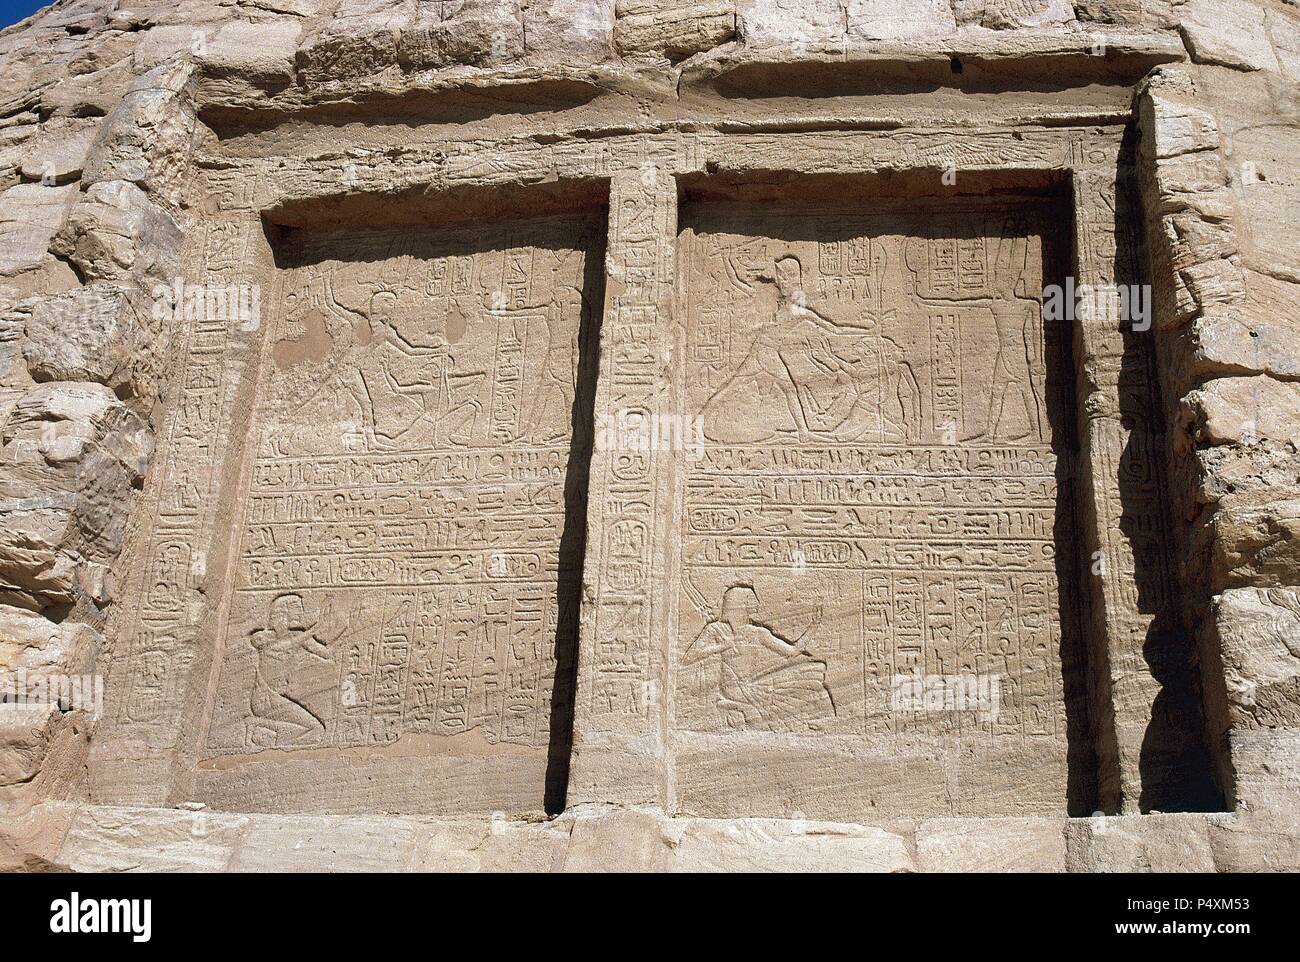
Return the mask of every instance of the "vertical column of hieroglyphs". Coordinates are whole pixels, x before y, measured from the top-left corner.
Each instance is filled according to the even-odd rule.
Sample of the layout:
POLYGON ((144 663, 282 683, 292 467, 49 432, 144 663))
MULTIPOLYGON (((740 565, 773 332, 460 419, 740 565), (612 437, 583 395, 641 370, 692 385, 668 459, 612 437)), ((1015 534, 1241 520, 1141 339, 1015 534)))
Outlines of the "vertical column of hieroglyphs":
POLYGON ((664 412, 669 389, 666 373, 671 355, 671 301, 676 220, 676 184, 665 168, 648 161, 611 179, 606 289, 596 401, 597 439, 592 459, 579 669, 569 803, 604 801, 662 804, 666 785, 663 726, 665 661, 662 648, 666 622, 664 554, 671 537, 669 526, 671 455, 622 431, 626 425, 642 424, 664 412))
POLYGON ((138 600, 122 625, 111 669, 109 724, 96 738, 96 775, 102 775, 104 797, 160 802, 170 782, 171 751, 185 736, 181 719, 201 631, 215 619, 214 571, 209 553, 234 422, 231 411, 250 364, 256 363, 261 321, 260 289, 254 268, 261 236, 260 222, 253 208, 256 179, 241 172, 208 172, 196 178, 195 191, 205 213, 187 245, 185 273, 166 290, 155 290, 153 308, 177 332, 179 372, 171 385, 146 507, 139 512, 146 520, 141 541, 134 547, 141 562, 125 595, 138 600))
POLYGON ((1044 329, 1040 319, 1046 220, 1031 201, 1013 207, 978 202, 908 211, 882 201, 875 209, 699 203, 682 211, 688 407, 700 412, 704 443, 685 471, 674 726, 677 787, 683 810, 710 815, 803 813, 820 817, 860 817, 864 809, 893 814, 1064 812, 1067 803, 1067 707, 1062 666, 1079 635, 1057 568, 1070 547, 1070 451, 1063 449, 1066 355, 1060 329, 1044 329))
POLYGON ((559 645, 572 645, 575 629, 563 599, 577 595, 577 561, 562 551, 589 256, 600 240, 598 219, 561 216, 453 227, 294 232, 285 240, 272 343, 256 412, 252 471, 243 500, 239 547, 202 758, 228 760, 202 779, 209 797, 232 804, 349 811, 375 804, 416 811, 538 810, 542 806, 559 645), (239 761, 268 753, 282 765, 279 776, 241 775, 239 761), (294 760, 306 750, 330 750, 310 767, 294 760), (348 784, 358 765, 369 766, 370 777, 348 784), (403 759, 383 754, 402 741, 403 759))
POLYGON ((1080 141, 1075 150, 1076 287, 1085 293, 1076 302, 1075 341, 1078 377, 1084 539, 1091 612, 1092 706, 1098 766, 1098 804, 1107 812, 1133 812, 1151 805, 1143 799, 1144 783, 1160 760, 1151 754, 1161 751, 1155 731, 1161 686, 1156 677, 1162 652, 1170 646, 1172 594, 1164 501, 1162 412, 1156 409, 1147 332, 1140 318, 1124 318, 1119 292, 1142 279, 1137 264, 1127 166, 1120 167, 1114 148, 1080 141))

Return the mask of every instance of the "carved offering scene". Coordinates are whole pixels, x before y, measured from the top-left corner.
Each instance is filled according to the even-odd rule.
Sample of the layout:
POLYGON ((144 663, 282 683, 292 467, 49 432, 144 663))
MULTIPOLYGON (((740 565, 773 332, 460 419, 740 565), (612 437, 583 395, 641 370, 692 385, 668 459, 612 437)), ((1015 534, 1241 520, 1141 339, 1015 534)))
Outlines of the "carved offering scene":
POLYGON ((563 797, 563 763, 568 751, 587 462, 591 444, 592 365, 600 301, 602 218, 580 214, 514 219, 508 225, 284 232, 246 486, 242 494, 228 615, 220 635, 197 778, 204 795, 227 807, 283 810, 537 811, 563 797))
POLYGON ((824 198, 798 205, 686 196, 680 220, 678 300, 686 338, 686 406, 702 421, 702 449, 686 458, 674 694, 674 739, 681 810, 691 813, 844 816, 850 811, 892 815, 1061 813, 1085 803, 1091 763, 1086 734, 1085 645, 1075 500, 1077 479, 1070 327, 1042 320, 1042 291, 1067 269, 1069 206, 1046 192, 939 204, 864 197, 846 205, 824 198))

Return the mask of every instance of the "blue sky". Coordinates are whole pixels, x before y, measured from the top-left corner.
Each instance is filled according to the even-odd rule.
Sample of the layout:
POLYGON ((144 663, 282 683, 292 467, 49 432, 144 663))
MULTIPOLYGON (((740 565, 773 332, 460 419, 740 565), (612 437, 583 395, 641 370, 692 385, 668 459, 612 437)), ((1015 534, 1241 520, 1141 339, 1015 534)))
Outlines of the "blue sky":
POLYGON ((24 19, 40 8, 48 5, 53 0, 0 0, 0 30, 24 19))

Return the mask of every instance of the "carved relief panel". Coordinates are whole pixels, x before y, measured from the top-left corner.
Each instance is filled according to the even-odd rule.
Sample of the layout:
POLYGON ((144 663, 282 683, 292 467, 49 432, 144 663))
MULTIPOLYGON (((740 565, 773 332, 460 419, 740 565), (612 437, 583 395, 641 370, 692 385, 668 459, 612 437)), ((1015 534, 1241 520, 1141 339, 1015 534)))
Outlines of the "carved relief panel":
MULTIPOLYGON (((150 737, 148 789, 226 809, 347 812, 536 811, 545 799, 655 804, 680 813, 844 818, 1080 812, 1111 758, 1094 759, 1110 691, 1087 692, 1087 656, 1119 666, 1112 623, 1146 625, 1129 554, 1116 552, 1098 585, 1087 555, 1161 526, 1097 442, 1113 358, 1068 321, 1043 322, 1043 287, 1063 281, 1073 250, 1081 278, 1117 255, 1103 198, 1067 193, 1078 144, 1101 142, 1077 131, 1004 141, 1011 168, 946 197, 903 150, 888 177, 862 169, 901 146, 874 132, 791 142, 782 134, 603 145, 599 182, 572 208, 558 180, 548 206, 510 210, 495 186, 477 188, 492 213, 461 226, 315 227, 306 201, 256 258, 266 314, 260 328, 191 326, 184 383, 164 445, 148 557, 148 624, 160 641, 138 635, 115 666, 121 726, 106 735, 118 764, 138 766, 138 732, 150 737), (827 171, 857 185, 852 207, 825 181, 799 204, 800 177, 827 171), (1124 501, 1123 525, 1106 524, 1092 503, 1124 501), (623 428, 670 425, 680 445, 623 428), (763 196, 742 205, 730 193, 743 180, 763 196), (583 550, 582 651, 575 655, 583 550)), ((577 160, 539 145, 516 145, 507 177, 535 185, 577 160)), ((255 211, 283 212, 284 186, 240 200, 242 243, 257 248, 255 211)), ((219 273, 227 245, 216 234, 193 258, 219 273)), ((1150 391, 1131 376, 1121 382, 1136 410, 1150 391)), ((470 209, 468 195, 449 188, 439 203, 470 209)), ((476 163, 500 145, 466 149, 459 162, 476 163)), ((1126 457, 1162 447, 1127 443, 1126 457)))
POLYGON ((1081 627, 1069 594, 1077 577, 1069 327, 1042 320, 1043 279, 1062 267, 1048 238, 1061 227, 1049 211, 1031 203, 869 211, 695 204, 683 209, 679 303, 687 329, 687 408, 700 414, 704 444, 686 459, 674 722, 680 808, 705 813, 837 813, 867 801, 887 812, 980 814, 1066 810, 1069 715, 1080 663, 1081 627), (981 771, 1012 763, 1028 782, 1019 802, 984 792, 981 771), (832 763, 853 792, 820 795, 817 770, 832 763), (741 736, 754 750, 742 771, 727 760, 726 742, 741 736), (727 798, 714 791, 723 778, 738 788, 727 798), (917 766, 908 785, 893 781, 909 765, 917 766))
POLYGON ((365 760, 398 745, 403 755, 463 757, 468 771, 482 755, 504 758, 500 776, 469 778, 458 808, 540 807, 551 727, 572 697, 564 691, 556 705, 557 649, 575 644, 580 542, 572 542, 573 519, 584 505, 585 464, 571 452, 589 442, 589 390, 579 378, 592 308, 588 288, 600 269, 601 222, 584 218, 548 218, 489 228, 294 234, 283 245, 269 352, 255 418, 256 445, 242 506, 230 607, 220 645, 212 712, 201 755, 216 797, 258 798, 237 775, 241 763, 264 753, 352 750, 365 760))

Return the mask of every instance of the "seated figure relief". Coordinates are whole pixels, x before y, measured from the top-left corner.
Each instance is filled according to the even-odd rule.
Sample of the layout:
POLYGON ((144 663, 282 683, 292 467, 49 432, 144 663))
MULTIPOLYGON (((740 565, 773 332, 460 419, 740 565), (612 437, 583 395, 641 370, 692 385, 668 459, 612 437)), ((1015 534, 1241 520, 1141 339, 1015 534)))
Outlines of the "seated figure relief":
POLYGON ((844 442, 857 440, 870 432, 882 430, 887 439, 902 442, 920 436, 922 392, 912 367, 896 343, 881 333, 882 322, 893 314, 864 310, 860 316, 837 318, 829 309, 811 306, 805 287, 802 264, 796 255, 778 256, 772 277, 757 276, 754 340, 733 373, 706 401, 703 413, 706 437, 718 443, 756 443, 782 436, 844 442))
POLYGON ((716 671, 717 705, 729 728, 784 732, 820 729, 821 724, 835 716, 835 705, 825 681, 826 664, 807 652, 805 644, 792 643, 758 620, 760 604, 756 591, 748 585, 735 585, 724 591, 719 618, 708 623, 684 651, 682 663, 685 668, 700 667, 710 674, 716 671))

